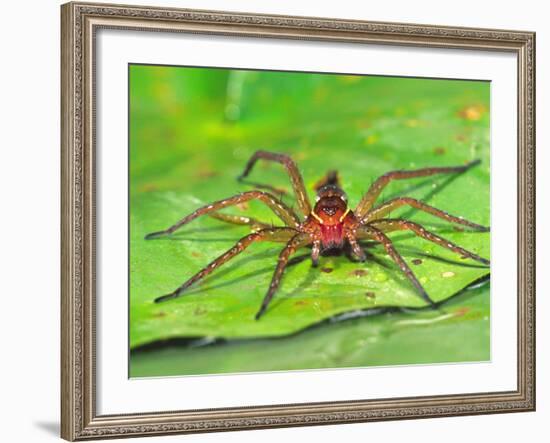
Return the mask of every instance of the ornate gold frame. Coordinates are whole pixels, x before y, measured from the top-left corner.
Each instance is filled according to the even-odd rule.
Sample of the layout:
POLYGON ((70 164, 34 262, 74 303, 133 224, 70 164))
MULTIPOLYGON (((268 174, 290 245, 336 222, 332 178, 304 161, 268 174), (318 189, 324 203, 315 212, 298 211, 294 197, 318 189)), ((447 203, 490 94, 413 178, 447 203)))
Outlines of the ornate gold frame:
POLYGON ((61 435, 70 441, 100 438, 326 424, 523 411, 535 410, 535 33, 529 32, 311 18, 98 4, 69 3, 62 6, 61 72, 62 76, 62 230, 61 435), (107 28, 332 41, 504 51, 516 53, 518 62, 518 297, 518 378, 516 391, 378 400, 350 401, 168 412, 98 416, 95 410, 95 247, 94 92, 94 32, 100 28, 107 28))

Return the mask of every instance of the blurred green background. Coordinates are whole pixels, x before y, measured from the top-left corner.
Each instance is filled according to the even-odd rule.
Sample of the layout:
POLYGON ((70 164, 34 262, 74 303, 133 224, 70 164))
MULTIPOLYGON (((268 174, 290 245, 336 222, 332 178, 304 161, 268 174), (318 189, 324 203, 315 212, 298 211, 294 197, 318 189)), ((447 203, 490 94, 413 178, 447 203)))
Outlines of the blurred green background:
MULTIPOLYGON (((389 234, 434 301, 445 301, 440 310, 425 309, 425 304, 380 246, 366 243, 369 260, 361 265, 343 256, 322 257, 319 268, 311 268, 307 248, 297 252, 270 307, 259 322, 252 319, 266 292, 282 244, 256 243, 178 299, 154 305, 153 299, 174 289, 249 232, 247 227, 230 225, 208 217, 199 218, 170 237, 145 242, 145 234, 163 229, 202 205, 255 187, 235 181, 250 156, 258 149, 289 153, 297 161, 312 199, 314 184, 330 169, 338 169, 352 209, 377 176, 394 169, 457 165, 478 158, 483 162, 465 174, 394 182, 384 191, 379 202, 400 195, 413 196, 449 212, 489 226, 489 109, 490 87, 488 82, 156 66, 130 65, 130 376, 134 377, 470 361, 481 361, 490 359, 490 320, 489 269, 407 233, 389 234)), ((483 257, 490 257, 489 234, 462 230, 414 210, 404 208, 394 212, 391 217, 408 217, 483 257)), ((259 162, 249 178, 250 182, 268 183, 281 190, 284 202, 295 206, 288 177, 280 165, 259 162)), ((281 222, 263 205, 253 202, 223 212, 250 215, 279 226, 281 222)))

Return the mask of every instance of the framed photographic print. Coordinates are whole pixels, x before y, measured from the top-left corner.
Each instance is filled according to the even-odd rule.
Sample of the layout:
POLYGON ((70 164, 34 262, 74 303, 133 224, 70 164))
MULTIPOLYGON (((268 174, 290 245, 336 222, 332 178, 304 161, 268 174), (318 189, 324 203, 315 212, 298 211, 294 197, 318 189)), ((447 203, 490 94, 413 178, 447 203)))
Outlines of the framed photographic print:
POLYGON ((68 2, 62 9, 62 435, 68 440, 355 422, 535 410, 534 295, 535 36, 531 32, 478 29, 68 2))

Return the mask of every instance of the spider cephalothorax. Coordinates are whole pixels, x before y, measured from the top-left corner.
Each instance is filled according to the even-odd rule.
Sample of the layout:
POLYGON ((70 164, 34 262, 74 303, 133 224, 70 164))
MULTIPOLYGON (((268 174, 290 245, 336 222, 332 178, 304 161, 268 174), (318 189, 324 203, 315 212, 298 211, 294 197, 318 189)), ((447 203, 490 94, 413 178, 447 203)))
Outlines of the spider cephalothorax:
POLYGON ((311 256, 314 267, 318 264, 321 251, 332 249, 341 250, 347 245, 360 261, 366 261, 366 254, 358 241, 365 239, 373 240, 382 244, 388 254, 396 263, 424 300, 433 306, 434 304, 410 268, 397 251, 386 232, 398 230, 408 230, 419 236, 465 257, 489 265, 489 261, 427 230, 417 223, 402 219, 387 218, 391 211, 401 206, 407 205, 453 223, 460 224, 479 231, 488 231, 489 228, 449 214, 415 199, 407 197, 394 198, 377 206, 373 206, 384 187, 392 180, 429 176, 435 174, 460 173, 479 163, 477 159, 462 166, 426 168, 408 171, 392 171, 381 176, 374 182, 353 211, 348 208, 347 196, 339 185, 338 174, 334 171, 329 171, 324 179, 316 185, 317 196, 315 206, 311 207, 301 174, 292 159, 287 155, 258 150, 248 162, 240 179, 247 177, 258 158, 281 163, 286 167, 290 177, 302 218, 271 193, 255 190, 242 193, 199 208, 167 229, 147 235, 146 240, 169 234, 197 217, 206 214, 227 222, 251 226, 254 232, 242 238, 231 248, 193 276, 173 292, 154 300, 158 302, 178 297, 189 287, 238 254, 255 241, 273 241, 286 243, 280 254, 276 268, 266 295, 256 316, 256 320, 262 316, 278 287, 284 270, 292 254, 299 248, 311 245, 311 256), (232 215, 216 212, 221 209, 255 199, 262 201, 283 221, 285 227, 275 227, 249 217, 232 215))
POLYGON ((322 247, 326 249, 333 248, 342 248, 345 239, 344 222, 348 219, 354 218, 347 205, 347 198, 344 192, 335 185, 327 185, 319 189, 317 197, 317 201, 306 226, 309 224, 310 228, 317 227, 320 233, 322 247))

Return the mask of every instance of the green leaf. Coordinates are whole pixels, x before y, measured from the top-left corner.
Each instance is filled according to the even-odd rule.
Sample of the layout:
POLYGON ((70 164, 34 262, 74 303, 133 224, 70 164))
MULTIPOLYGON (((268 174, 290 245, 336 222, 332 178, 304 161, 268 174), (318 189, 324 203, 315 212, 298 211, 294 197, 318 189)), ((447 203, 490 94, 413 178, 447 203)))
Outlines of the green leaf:
MULTIPOLYGON (((319 268, 311 268, 308 249, 299 250, 266 314, 258 321, 253 319, 266 292, 282 244, 256 243, 177 299, 155 305, 154 298, 172 291, 249 232, 247 227, 229 225, 207 217, 197 219, 170 237, 145 242, 145 234, 165 228, 201 205, 253 188, 235 180, 254 151, 260 149, 289 153, 299 164, 312 199, 314 184, 330 169, 338 169, 352 208, 375 178, 388 170, 457 165, 480 157, 482 164, 463 174, 394 182, 384 192, 379 201, 399 195, 413 196, 453 214, 485 225, 489 225, 489 83, 481 82, 285 73, 136 66, 131 67, 130 164, 130 344, 132 348, 180 337, 212 337, 230 339, 289 336, 338 314, 361 309, 385 307, 420 307, 426 304, 379 245, 367 244, 369 260, 361 265, 344 256, 322 257, 319 268)), ((390 236, 431 297, 437 301, 445 300, 488 273, 489 269, 403 231, 390 236)), ((407 217, 475 253, 490 258, 489 234, 455 230, 451 225, 428 215, 404 208, 391 216, 407 217)), ((287 189, 283 201, 295 206, 287 176, 280 165, 258 163, 249 179, 287 189)), ((248 208, 229 208, 226 213, 247 214, 279 226, 281 222, 260 203, 251 203, 248 208)), ((393 326, 384 315, 355 321, 362 323, 382 322, 384 330, 393 326)), ((475 329, 483 336, 488 327, 484 322, 475 329)), ((330 323, 316 329, 325 331, 336 326, 330 323)))
POLYGON ((404 312, 393 312, 318 326, 290 336, 272 339, 232 340, 227 342, 211 343, 205 340, 191 341, 183 346, 178 343, 132 353, 131 377, 186 375, 303 369, 337 368, 413 364, 428 364, 473 361, 487 361, 490 357, 489 298, 489 283, 475 289, 467 290, 443 305, 444 312, 429 309, 404 312))

